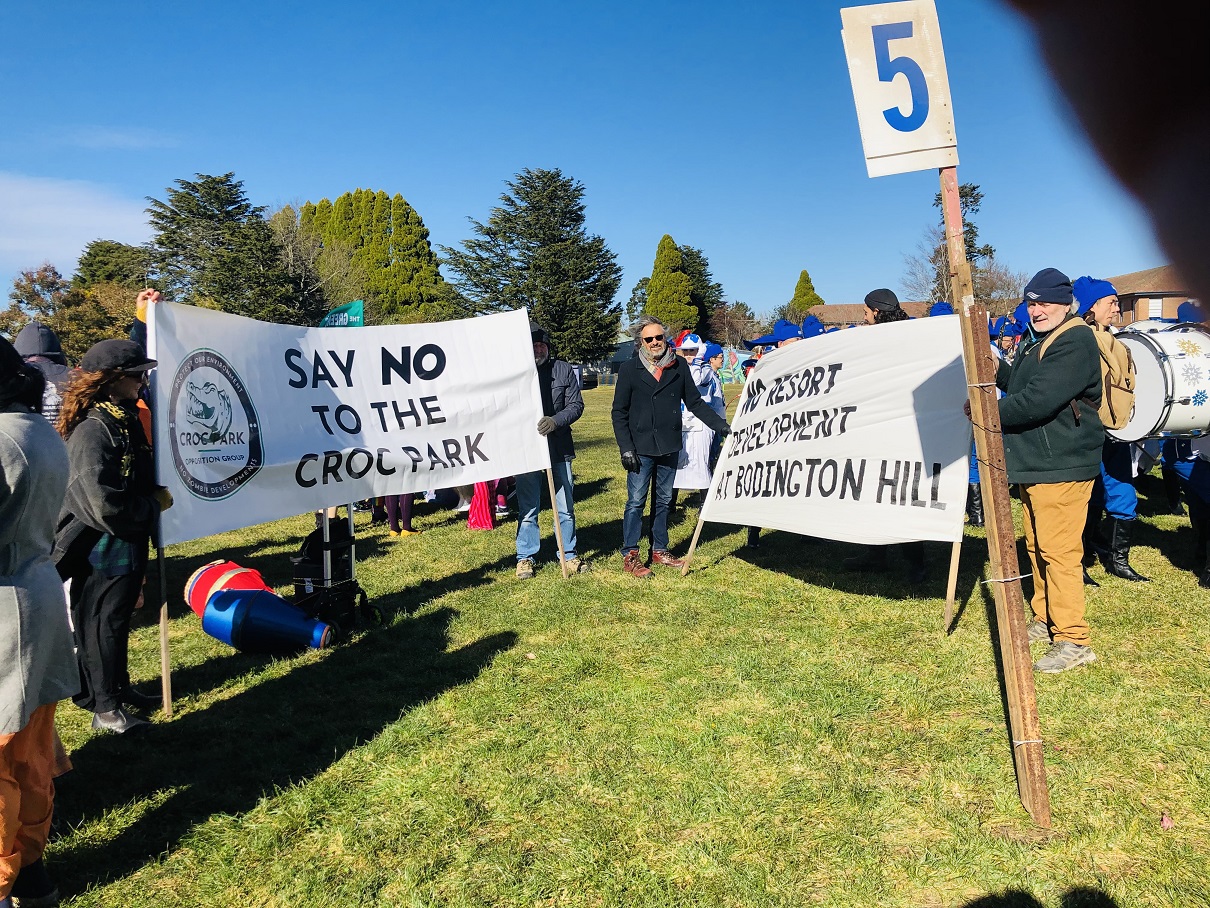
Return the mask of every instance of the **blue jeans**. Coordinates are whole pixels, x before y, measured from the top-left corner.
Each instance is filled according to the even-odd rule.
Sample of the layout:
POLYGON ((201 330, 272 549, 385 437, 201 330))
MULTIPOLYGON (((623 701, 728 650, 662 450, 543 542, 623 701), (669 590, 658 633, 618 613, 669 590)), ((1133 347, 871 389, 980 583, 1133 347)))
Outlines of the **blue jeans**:
POLYGON ((1093 512, 1098 515, 1102 506, 1114 520, 1134 520, 1137 512, 1137 493, 1135 488, 1130 444, 1107 440, 1104 444, 1100 474, 1095 480, 1091 500, 1093 512))
POLYGON ((622 554, 638 549, 641 534, 642 518, 653 477, 655 488, 655 503, 652 521, 653 551, 664 551, 668 549, 668 515, 679 457, 679 451, 669 455, 654 457, 639 455, 640 469, 637 473, 626 472, 628 499, 623 518, 623 538, 622 554))
MULTIPOLYGON (((518 560, 535 558, 540 549, 540 534, 538 522, 542 486, 546 481, 545 473, 540 471, 515 476, 518 511, 518 523, 516 546, 518 560)), ((576 557, 576 535, 574 509, 572 466, 571 461, 557 460, 552 462, 552 471, 556 492, 555 506, 563 539, 564 560, 576 557)))

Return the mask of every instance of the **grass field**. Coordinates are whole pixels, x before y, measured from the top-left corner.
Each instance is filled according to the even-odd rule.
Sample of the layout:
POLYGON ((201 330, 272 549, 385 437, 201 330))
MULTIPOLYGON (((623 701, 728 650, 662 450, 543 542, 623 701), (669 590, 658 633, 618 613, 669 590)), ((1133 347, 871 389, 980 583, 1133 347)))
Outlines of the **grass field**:
MULTIPOLYGON (((363 525, 358 578, 389 615, 387 624, 335 649, 280 659, 242 655, 206 637, 179 595, 188 573, 214 557, 231 557, 286 585, 291 554, 310 525, 303 517, 172 547, 168 561, 176 714, 136 740, 91 734, 86 713, 64 704, 58 723, 77 770, 60 781, 59 828, 47 862, 71 906, 801 906, 1210 906, 1210 604, 1187 568, 1193 549, 1187 518, 1155 514, 1157 499, 1145 499, 1132 562, 1155 582, 1133 585, 1092 569, 1103 585, 1088 596, 1096 664, 1037 682, 1055 825, 1035 828, 1018 802, 989 622, 983 531, 967 529, 958 591, 965 604, 949 637, 940 628, 949 545, 930 544, 929 599, 913 596, 900 574, 847 574, 838 568, 852 546, 769 532, 758 550, 745 549, 742 529, 708 524, 690 576, 665 568, 646 584, 623 574, 617 552, 626 487, 607 418, 612 387, 586 392, 587 411, 577 426, 577 509, 581 554, 595 562, 593 572, 562 580, 549 545, 533 581, 514 578, 513 524, 473 533, 452 513, 418 509, 423 535, 399 540, 363 525)), ((132 672, 143 682, 158 678, 156 615, 149 607, 132 641, 132 672)), ((672 530, 674 550, 684 553, 696 519, 693 511, 672 530)))

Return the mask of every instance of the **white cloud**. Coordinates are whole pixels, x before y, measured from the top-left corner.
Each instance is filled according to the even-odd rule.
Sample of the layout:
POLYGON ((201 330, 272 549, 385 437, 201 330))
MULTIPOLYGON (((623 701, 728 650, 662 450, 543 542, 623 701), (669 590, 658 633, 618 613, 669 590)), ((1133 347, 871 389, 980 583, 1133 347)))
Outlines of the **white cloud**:
POLYGON ((66 277, 73 273, 79 256, 90 241, 101 238, 134 244, 144 243, 151 235, 145 210, 146 200, 126 197, 102 185, 85 181, 36 177, 0 170, 0 298, 5 297, 14 277, 22 270, 49 261, 66 277))

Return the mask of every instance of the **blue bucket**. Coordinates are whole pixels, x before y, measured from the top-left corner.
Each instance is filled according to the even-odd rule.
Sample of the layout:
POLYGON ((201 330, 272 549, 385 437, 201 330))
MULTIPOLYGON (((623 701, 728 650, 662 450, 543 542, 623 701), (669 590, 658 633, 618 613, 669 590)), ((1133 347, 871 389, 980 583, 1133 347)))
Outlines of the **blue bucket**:
POLYGON ((319 649, 330 645, 332 634, 330 625, 308 617, 299 609, 267 590, 217 590, 207 601, 202 620, 203 630, 216 639, 243 651, 278 651, 309 647, 319 649))

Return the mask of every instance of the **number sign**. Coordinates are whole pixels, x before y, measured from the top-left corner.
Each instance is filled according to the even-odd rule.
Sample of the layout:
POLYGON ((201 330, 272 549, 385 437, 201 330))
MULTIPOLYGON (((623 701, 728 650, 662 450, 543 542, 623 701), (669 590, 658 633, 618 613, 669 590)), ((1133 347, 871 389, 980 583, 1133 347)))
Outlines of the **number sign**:
POLYGON ((852 84, 869 177, 957 165, 956 136, 938 18, 933 0, 907 0, 842 9, 842 38, 852 84))

